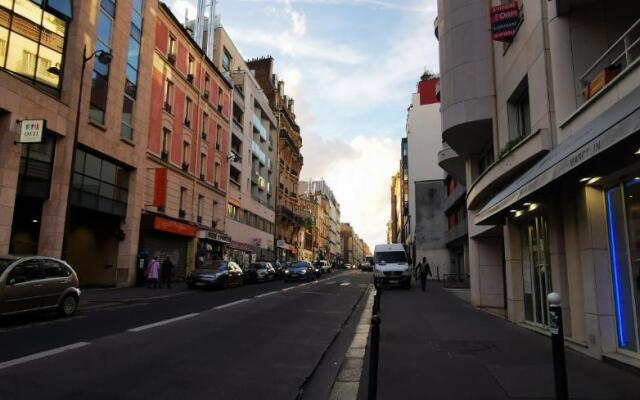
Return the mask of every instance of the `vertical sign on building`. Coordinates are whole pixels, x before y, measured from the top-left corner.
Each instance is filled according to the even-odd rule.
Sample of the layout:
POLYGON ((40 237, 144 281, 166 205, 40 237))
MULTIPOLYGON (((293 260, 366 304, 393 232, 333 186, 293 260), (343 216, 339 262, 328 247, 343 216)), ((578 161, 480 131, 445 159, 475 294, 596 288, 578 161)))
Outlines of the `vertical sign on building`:
POLYGON ((517 1, 513 1, 511 2, 495 6, 491 8, 491 20, 492 40, 499 41, 507 42, 513 40, 517 32, 520 22, 520 9, 517 1))
POLYGON ((167 168, 156 168, 155 171, 154 185, 153 206, 160 208, 164 208, 166 206, 167 186, 167 168))

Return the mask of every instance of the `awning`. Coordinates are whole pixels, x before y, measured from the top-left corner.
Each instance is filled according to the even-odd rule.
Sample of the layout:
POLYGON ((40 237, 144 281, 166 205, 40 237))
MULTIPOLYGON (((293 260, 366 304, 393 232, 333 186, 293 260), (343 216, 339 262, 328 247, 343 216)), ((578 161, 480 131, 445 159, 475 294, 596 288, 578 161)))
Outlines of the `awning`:
POLYGON ((521 176, 491 199, 475 217, 474 222, 479 225, 495 223, 494 217, 524 198, 540 189, 579 166, 637 132, 640 128, 640 88, 637 88, 600 115, 582 129, 565 140, 521 176))

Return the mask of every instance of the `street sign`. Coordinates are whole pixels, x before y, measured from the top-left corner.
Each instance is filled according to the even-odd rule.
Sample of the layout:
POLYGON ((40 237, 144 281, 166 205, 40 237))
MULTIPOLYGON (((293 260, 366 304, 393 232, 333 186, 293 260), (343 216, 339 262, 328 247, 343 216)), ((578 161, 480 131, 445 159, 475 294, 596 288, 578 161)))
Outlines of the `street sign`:
POLYGON ((520 22, 520 9, 517 1, 503 4, 491 8, 491 28, 493 41, 511 41, 516 35, 520 22))
POLYGON ((46 120, 40 119, 38 120, 22 120, 20 126, 20 137, 18 141, 20 143, 41 143, 43 138, 43 133, 46 127, 46 120))

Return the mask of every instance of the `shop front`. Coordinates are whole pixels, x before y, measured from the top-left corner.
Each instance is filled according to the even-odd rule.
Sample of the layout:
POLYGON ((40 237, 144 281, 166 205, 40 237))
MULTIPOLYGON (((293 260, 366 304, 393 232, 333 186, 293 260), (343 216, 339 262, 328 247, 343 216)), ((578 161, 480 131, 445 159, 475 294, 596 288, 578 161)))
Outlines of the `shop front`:
POLYGON ((196 254, 196 268, 205 268, 210 266, 213 261, 224 259, 228 246, 231 242, 231 238, 227 235, 221 232, 209 230, 200 230, 198 233, 198 242, 196 254))
POLYGON ((236 262, 239 265, 245 270, 249 265, 257 260, 257 248, 253 244, 249 244, 237 241, 231 241, 228 247, 228 260, 236 262))
POLYGON ((276 245, 277 247, 277 257, 279 261, 296 261, 298 257, 298 251, 297 247, 290 244, 283 240, 278 240, 276 245))
MULTIPOLYGON (((142 214, 141 224, 140 249, 139 253, 144 256, 143 263, 146 266, 151 258, 156 257, 161 262, 169 256, 174 266, 174 279, 179 280, 183 280, 188 272, 194 268, 195 264, 191 250, 193 242, 197 235, 198 231, 195 225, 176 220, 163 216, 148 213, 142 214)), ((139 268, 138 274, 145 272, 139 268)))

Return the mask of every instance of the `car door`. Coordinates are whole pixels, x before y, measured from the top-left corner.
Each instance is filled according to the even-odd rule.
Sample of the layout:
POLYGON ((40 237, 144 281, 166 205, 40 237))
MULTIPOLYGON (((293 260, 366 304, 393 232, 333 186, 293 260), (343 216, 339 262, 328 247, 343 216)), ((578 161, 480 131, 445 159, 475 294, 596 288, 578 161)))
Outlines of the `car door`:
POLYGON ((43 277, 42 284, 43 282, 42 294, 44 298, 43 301, 47 307, 53 307, 57 305, 58 301, 63 293, 71 284, 71 271, 64 265, 58 261, 53 259, 40 259, 43 277))
POLYGON ((12 313, 36 309, 44 307, 45 303, 42 293, 43 284, 42 281, 42 271, 40 263, 38 259, 27 259, 14 266, 8 273, 5 284, 5 290, 2 309, 4 313, 12 313))

